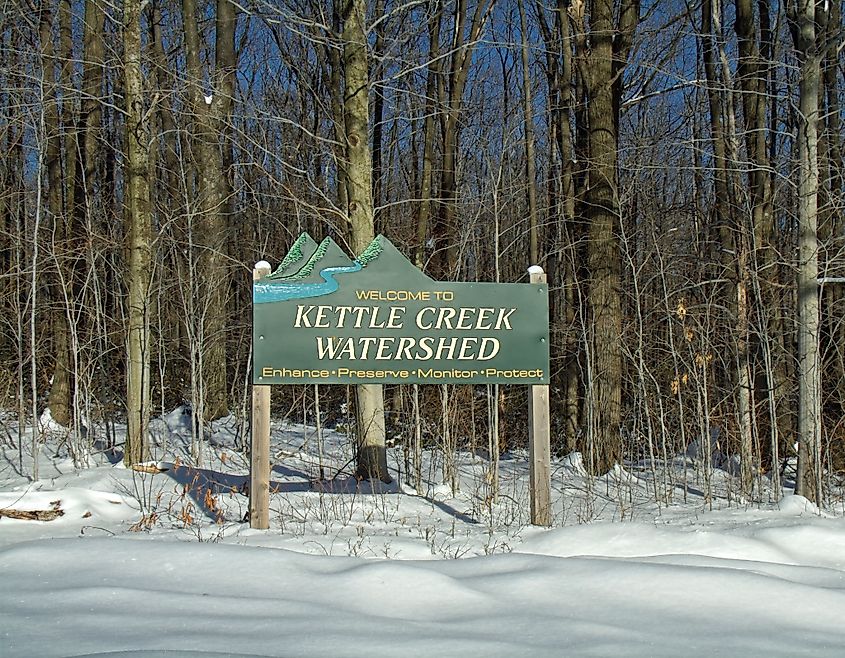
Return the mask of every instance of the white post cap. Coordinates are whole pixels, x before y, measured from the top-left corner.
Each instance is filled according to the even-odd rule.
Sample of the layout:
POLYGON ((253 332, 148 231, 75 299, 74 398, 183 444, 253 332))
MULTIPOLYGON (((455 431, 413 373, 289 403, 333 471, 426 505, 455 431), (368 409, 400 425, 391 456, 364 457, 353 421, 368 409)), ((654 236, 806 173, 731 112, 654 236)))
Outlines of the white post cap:
POLYGON ((254 269, 259 270, 270 270, 272 269, 270 263, 264 260, 261 260, 255 264, 254 269))

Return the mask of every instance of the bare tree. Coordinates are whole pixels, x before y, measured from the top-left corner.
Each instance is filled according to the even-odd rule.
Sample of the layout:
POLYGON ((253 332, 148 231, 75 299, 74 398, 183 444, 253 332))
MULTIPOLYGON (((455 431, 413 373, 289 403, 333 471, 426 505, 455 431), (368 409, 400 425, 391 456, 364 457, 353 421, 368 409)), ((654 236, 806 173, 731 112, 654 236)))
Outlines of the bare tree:
POLYGON ((577 32, 580 74, 586 85, 589 132, 589 178, 584 205, 589 224, 588 263, 591 278, 589 296, 592 361, 588 388, 592 422, 593 439, 590 448, 589 468, 595 473, 605 472, 621 459, 622 312, 621 299, 621 253, 619 241, 620 203, 618 181, 618 155, 619 124, 625 67, 639 20, 639 0, 593 0, 587 18, 585 2, 573 2, 569 10, 577 32))
POLYGON ((142 0, 129 0, 124 4, 123 29, 127 153, 125 171, 127 186, 125 195, 128 241, 128 333, 127 338, 128 360, 126 373, 128 426, 124 459, 125 463, 132 464, 145 459, 148 453, 147 436, 150 412, 150 293, 152 274, 152 250, 153 244, 150 201, 149 159, 150 130, 148 109, 145 104, 144 93, 145 86, 142 64, 142 0))
POLYGON ((51 247, 54 264, 52 271, 50 288, 52 331, 55 365, 49 403, 55 421, 66 427, 72 424, 72 371, 68 321, 60 270, 65 267, 65 253, 71 218, 69 205, 73 198, 65 196, 66 184, 74 178, 65 176, 65 165, 72 162, 75 150, 70 142, 71 136, 67 129, 70 102, 60 103, 60 98, 66 98, 71 92, 70 78, 72 67, 70 28, 71 14, 69 1, 63 0, 58 4, 58 50, 54 44, 53 29, 54 14, 48 6, 41 9, 40 30, 42 68, 48 74, 44 98, 44 120, 46 136, 47 207, 55 238, 51 247))
POLYGON ((580 259, 582 230, 581 224, 576 221, 576 183, 574 171, 576 163, 572 125, 573 121, 574 52, 572 42, 572 26, 563 0, 558 0, 552 21, 546 20, 543 7, 538 3, 537 13, 541 32, 546 46, 546 64, 549 105, 548 139, 551 147, 550 166, 552 170, 548 185, 548 205, 552 235, 547 269, 550 282, 550 311, 554 366, 552 370, 562 397, 561 411, 563 418, 566 451, 571 452, 577 449, 576 440, 580 426, 579 405, 580 375, 578 365, 578 335, 576 320, 578 314, 577 271, 580 259))
POLYGON ((459 268, 458 256, 460 243, 456 221, 456 197, 458 186, 457 173, 459 149, 459 122, 461 115, 464 93, 469 73, 472 55, 497 0, 478 0, 470 15, 468 0, 456 0, 451 28, 452 39, 449 45, 445 85, 438 86, 438 94, 445 109, 441 119, 443 152, 439 196, 439 203, 434 230, 434 261, 438 275, 450 278, 457 275, 459 268))
POLYGON ((819 339, 820 322, 818 272, 818 203, 819 181, 818 144, 819 97, 821 87, 821 60, 824 54, 819 37, 828 18, 826 6, 810 0, 792 0, 787 7, 794 47, 799 61, 798 178, 797 322, 798 336, 797 367, 799 402, 797 430, 799 448, 796 493, 816 502, 821 502, 821 436, 822 432, 819 339))
POLYGON ((531 85, 529 40, 525 6, 524 0, 518 0, 518 8, 520 23, 521 46, 523 112, 525 137, 526 189, 528 205, 529 237, 529 259, 532 264, 541 264, 539 241, 539 225, 537 201, 537 184, 535 144, 535 134, 533 112, 533 95, 531 85))
POLYGON ((437 85, 441 67, 439 54, 440 26, 442 21, 440 0, 429 0, 429 4, 432 8, 428 20, 428 60, 425 93, 422 146, 422 164, 418 189, 419 202, 417 206, 416 221, 416 242, 414 254, 415 264, 421 269, 426 268, 425 256, 432 206, 433 178, 436 117, 435 113, 437 85))
MULTIPOLYGON (((367 56, 366 21, 366 0, 348 0, 343 12, 344 109, 346 150, 346 185, 352 249, 357 254, 361 254, 374 238, 374 211, 372 193, 372 163, 369 142, 369 78, 367 56)), ((385 436, 383 389, 381 385, 367 384, 356 386, 358 425, 358 462, 357 475, 363 479, 377 479, 387 482, 391 481, 387 466, 385 436)))
POLYGON ((214 64, 206 74, 201 62, 201 40, 198 24, 199 18, 196 0, 183 0, 182 6, 189 95, 193 126, 194 160, 198 182, 197 188, 199 221, 197 235, 199 292, 208 296, 200 317, 188 320, 201 320, 202 352, 200 375, 202 379, 202 420, 213 420, 228 414, 228 398, 226 364, 227 297, 228 293, 227 240, 231 201, 226 150, 231 147, 227 135, 234 97, 236 61, 234 40, 236 21, 235 5, 229 0, 217 0, 214 39, 214 64))

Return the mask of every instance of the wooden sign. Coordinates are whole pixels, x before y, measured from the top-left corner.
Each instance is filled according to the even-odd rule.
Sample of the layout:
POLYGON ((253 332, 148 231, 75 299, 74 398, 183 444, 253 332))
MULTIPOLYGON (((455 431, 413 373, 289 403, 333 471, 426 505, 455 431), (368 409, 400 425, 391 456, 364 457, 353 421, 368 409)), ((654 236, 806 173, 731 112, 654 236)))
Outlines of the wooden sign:
POLYGON ((545 283, 513 284, 436 282, 412 265, 385 237, 379 236, 353 261, 328 237, 318 245, 306 234, 301 235, 276 271, 253 282, 254 336, 253 383, 258 385, 317 383, 355 384, 368 383, 547 384, 549 380, 548 289, 545 283))

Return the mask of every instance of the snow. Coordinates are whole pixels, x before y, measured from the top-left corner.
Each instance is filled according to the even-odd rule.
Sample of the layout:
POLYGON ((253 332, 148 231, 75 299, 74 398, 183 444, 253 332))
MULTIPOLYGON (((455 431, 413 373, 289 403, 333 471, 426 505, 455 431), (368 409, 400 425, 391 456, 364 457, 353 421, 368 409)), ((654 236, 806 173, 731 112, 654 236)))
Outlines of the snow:
POLYGON ((415 489, 405 475, 401 447, 390 450, 390 462, 397 482, 385 487, 360 486, 341 469, 352 456, 345 435, 294 424, 274 423, 270 531, 251 530, 244 521, 247 465, 239 450, 241 423, 232 417, 212 425, 199 452, 193 442, 190 410, 177 409, 152 423, 157 452, 146 473, 124 468, 117 453, 96 451, 90 468, 76 468, 66 453, 67 442, 50 435, 42 448, 38 482, 27 480, 33 466, 26 434, 22 460, 11 420, 0 460, 0 509, 45 510, 57 505, 65 514, 49 522, 0 518, 0 656, 359 656, 363 654, 454 656, 769 656, 790 655, 841 656, 845 651, 845 521, 836 504, 821 510, 786 488, 784 496, 764 480, 753 505, 731 490, 736 478, 723 471, 708 472, 714 494, 704 498, 700 464, 686 457, 661 465, 626 464, 602 478, 587 478, 580 455, 573 454, 554 462, 555 528, 541 529, 527 524, 527 461, 521 453, 502 456, 498 502, 488 486, 489 462, 470 453, 459 454, 460 492, 442 483, 440 453, 426 453, 423 483, 415 489), (658 485, 671 475, 673 497, 658 485))

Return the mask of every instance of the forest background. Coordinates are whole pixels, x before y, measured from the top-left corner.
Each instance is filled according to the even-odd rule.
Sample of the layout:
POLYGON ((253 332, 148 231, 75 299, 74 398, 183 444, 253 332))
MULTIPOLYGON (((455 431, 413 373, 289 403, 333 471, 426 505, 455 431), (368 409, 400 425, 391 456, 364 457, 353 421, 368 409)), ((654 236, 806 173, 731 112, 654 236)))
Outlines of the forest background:
MULTIPOLYGON (((301 231, 331 237, 355 254, 381 232, 430 275, 442 280, 523 281, 528 264, 542 265, 550 282, 553 448, 561 454, 579 450, 592 474, 629 459, 668 459, 691 449, 706 459, 734 458, 739 487, 751 496, 764 475, 776 480, 786 459, 798 457, 797 491, 818 502, 845 462, 845 241, 842 152, 845 63, 841 2, 721 0, 561 0, 555 4, 521 0, 182 1, 6 0, 0 7, 0 394, 21 427, 32 424, 32 450, 38 450, 44 409, 64 429, 75 460, 95 449, 85 428, 95 422, 127 421, 126 461, 145 458, 148 418, 186 403, 200 443, 208 423, 232 412, 248 418, 252 266, 257 260, 281 258, 301 231)), ((398 386, 353 393, 342 387, 320 387, 325 422, 342 422, 354 406, 387 418, 381 438, 359 430, 360 444, 384 445, 384 433, 407 442, 412 434, 449 452, 474 445, 478 434, 494 435, 496 452, 524 444, 526 391, 518 387, 398 386)), ((283 387, 274 399, 278 414, 309 416, 312 387, 283 387)), ((378 454, 362 474, 381 476, 378 454)))

